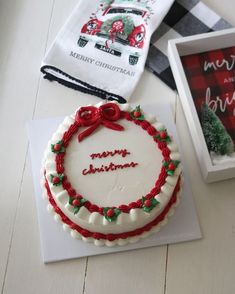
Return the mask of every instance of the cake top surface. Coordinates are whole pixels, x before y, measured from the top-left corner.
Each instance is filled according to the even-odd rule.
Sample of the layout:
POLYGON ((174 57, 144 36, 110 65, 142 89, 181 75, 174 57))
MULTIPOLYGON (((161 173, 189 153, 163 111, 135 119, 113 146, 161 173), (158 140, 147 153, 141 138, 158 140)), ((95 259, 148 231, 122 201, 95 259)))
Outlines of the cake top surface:
POLYGON ((161 169, 163 157, 152 138, 147 132, 132 122, 122 119, 120 122, 124 129, 123 131, 115 131, 101 126, 96 131, 79 143, 75 135, 67 148, 65 162, 65 172, 75 190, 77 191, 87 199, 93 203, 100 206, 118 206, 122 204, 128 204, 149 193, 154 186, 154 184, 157 179, 161 169))
MULTIPOLYGON (((115 209, 115 219, 120 212, 128 213, 134 208, 142 208, 147 212, 152 210, 159 202, 155 198, 163 193, 170 195, 177 181, 181 169, 178 169, 179 157, 177 146, 173 143, 164 126, 154 118, 146 115, 139 106, 132 110, 128 104, 120 105, 113 103, 99 103, 98 105, 82 107, 77 110, 75 114, 65 119, 51 139, 46 155, 45 167, 46 177, 56 201, 63 207, 69 210, 73 207, 75 214, 82 211, 96 212, 106 217, 106 213, 109 208, 115 209)), ((114 221, 108 217, 108 221, 114 221)))

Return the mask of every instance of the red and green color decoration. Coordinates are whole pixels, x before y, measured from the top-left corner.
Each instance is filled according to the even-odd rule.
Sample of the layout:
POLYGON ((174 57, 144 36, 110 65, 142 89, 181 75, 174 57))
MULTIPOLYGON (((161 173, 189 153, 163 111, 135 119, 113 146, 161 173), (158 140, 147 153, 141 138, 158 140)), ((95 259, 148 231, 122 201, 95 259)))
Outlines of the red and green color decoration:
POLYGON ((171 160, 169 161, 165 161, 163 162, 163 166, 165 167, 167 174, 167 175, 172 176, 174 175, 174 173, 180 162, 181 161, 175 160, 171 160))
POLYGON ((171 142, 171 139, 167 132, 166 128, 165 130, 158 131, 160 132, 155 136, 153 137, 155 138, 159 141, 163 142, 167 142, 167 143, 171 142))
POLYGON ((141 109, 140 106, 137 106, 134 110, 130 112, 131 118, 132 116, 132 119, 141 121, 145 120, 145 118, 141 109))
POLYGON ((64 177, 64 175, 62 174, 52 175, 51 173, 50 178, 50 180, 54 187, 55 186, 60 186, 62 184, 64 177))
POLYGON ((132 32, 134 28, 134 24, 133 20, 130 16, 126 15, 118 15, 104 21, 101 27, 101 32, 108 35, 116 34, 120 34, 123 36, 129 36, 132 32), (118 26, 116 26, 116 24, 118 21, 118 26))
POLYGON ((56 142, 58 143, 52 144, 51 145, 51 150, 52 152, 57 154, 65 152, 65 147, 63 146, 63 142, 61 141, 56 142))
POLYGON ((142 197, 142 207, 145 212, 149 212, 159 204, 161 202, 158 202, 155 198, 147 199, 146 197, 142 197))
POLYGON ((69 203, 72 207, 73 205, 73 213, 76 214, 78 213, 80 209, 84 204, 87 200, 83 199, 85 198, 79 197, 70 197, 69 199, 69 203))
POLYGON ((120 209, 116 208, 105 207, 103 210, 104 216, 108 222, 112 222, 116 220, 119 215, 120 215, 121 211, 120 209))

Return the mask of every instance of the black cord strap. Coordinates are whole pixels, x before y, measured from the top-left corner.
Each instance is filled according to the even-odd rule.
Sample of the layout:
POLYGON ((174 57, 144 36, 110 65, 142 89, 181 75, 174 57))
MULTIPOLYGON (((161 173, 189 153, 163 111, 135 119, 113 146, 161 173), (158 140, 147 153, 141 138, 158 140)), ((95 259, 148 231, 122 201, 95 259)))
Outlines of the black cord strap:
POLYGON ((116 101, 122 104, 127 102, 126 101, 123 97, 122 97, 118 95, 102 90, 87 83, 75 78, 71 76, 59 69, 53 66, 46 65, 41 67, 41 71, 44 75, 44 78, 50 81, 55 81, 63 85, 72 89, 80 91, 84 93, 93 95, 105 100, 114 101, 116 101), (61 75, 65 77, 66 79, 61 78, 51 73, 51 71, 52 71, 61 75))

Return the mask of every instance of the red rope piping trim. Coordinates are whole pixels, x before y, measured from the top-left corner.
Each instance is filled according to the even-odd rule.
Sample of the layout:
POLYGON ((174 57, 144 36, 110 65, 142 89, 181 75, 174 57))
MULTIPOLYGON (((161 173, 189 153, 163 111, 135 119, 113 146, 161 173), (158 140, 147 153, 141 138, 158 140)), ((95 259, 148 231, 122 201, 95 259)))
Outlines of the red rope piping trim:
POLYGON ((71 221, 61 210, 57 205, 51 193, 47 179, 45 182, 45 188, 46 188, 50 204, 53 206, 54 210, 61 218, 64 223, 68 225, 71 229, 75 230, 85 238, 104 239, 109 241, 113 241, 117 239, 125 239, 129 237, 132 237, 137 236, 152 229, 152 228, 160 223, 165 217, 168 213, 173 204, 175 204, 177 200, 177 195, 180 189, 180 185, 181 179, 180 177, 179 179, 172 195, 172 196, 167 205, 164 209, 160 215, 159 215, 152 221, 143 227, 129 232, 120 233, 116 234, 106 234, 94 232, 91 232, 85 229, 84 229, 71 221))
MULTIPOLYGON (((171 152, 166 143, 162 142, 157 139, 152 137, 159 133, 148 121, 144 120, 140 121, 132 118, 129 112, 121 111, 121 118, 133 122, 147 132, 153 139, 157 146, 162 152, 163 158, 165 161, 169 161, 171 152)), ((154 197, 160 192, 161 188, 165 183, 167 175, 165 168, 162 166, 159 176, 154 186, 149 193, 144 196, 145 198, 150 199, 154 197)), ((80 125, 75 121, 63 135, 62 140, 63 144, 65 148, 67 147, 74 134, 78 132, 80 125)), ((72 186, 65 175, 62 183, 63 187, 68 193, 70 197, 84 197, 77 192, 72 186)), ((142 200, 138 199, 137 201, 129 203, 128 205, 121 205, 117 207, 124 213, 129 213, 131 209, 136 208, 142 208, 142 200)), ((63 174, 65 169, 63 165, 64 159, 66 152, 56 154, 56 170, 58 174, 63 174)), ((84 206, 91 212, 97 212, 103 215, 103 208, 91 203, 90 201, 85 201, 84 206)))

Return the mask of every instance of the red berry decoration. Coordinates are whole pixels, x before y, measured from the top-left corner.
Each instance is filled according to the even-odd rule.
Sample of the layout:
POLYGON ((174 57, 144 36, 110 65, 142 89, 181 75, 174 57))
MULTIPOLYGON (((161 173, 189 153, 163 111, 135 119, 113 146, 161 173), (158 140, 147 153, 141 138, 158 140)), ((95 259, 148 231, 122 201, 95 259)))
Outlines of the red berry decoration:
POLYGON ((117 221, 116 220, 117 218, 121 212, 121 210, 117 208, 113 208, 105 207, 104 209, 103 207, 103 212, 105 219, 109 222, 117 221))
POLYGON ((56 176, 52 178, 54 179, 52 180, 53 184, 58 184, 60 182, 60 178, 56 176))
POLYGON ((106 213, 109 218, 112 218, 114 215, 114 210, 112 209, 108 209, 107 213, 106 213))
POLYGON ((156 198, 147 199, 144 197, 142 197, 142 206, 144 211, 148 213, 155 207, 159 204, 159 203, 156 198))
POLYGON ((87 201, 83 198, 80 198, 80 196, 76 196, 76 198, 69 197, 68 203, 72 206, 73 206, 73 213, 76 214, 78 213, 80 209, 84 204, 87 201))
POLYGON ((144 206, 147 207, 151 207, 152 203, 153 202, 149 199, 148 199, 144 201, 144 206))
POLYGON ((63 146, 63 142, 61 141, 56 142, 58 143, 52 144, 51 145, 51 150, 53 153, 57 153, 56 154, 65 152, 65 147, 63 146))
POLYGON ((176 166, 172 163, 170 163, 168 167, 169 170, 174 171, 176 168, 176 166))
POLYGON ((130 112, 130 115, 132 119, 140 121, 143 121, 145 118, 140 107, 141 106, 137 106, 135 109, 130 112))
POLYGON ((79 199, 74 199, 72 203, 74 207, 75 206, 79 206, 81 204, 79 199))
POLYGON ((55 186, 57 186, 61 185, 63 180, 64 176, 63 174, 58 174, 54 176, 52 173, 50 176, 50 182, 55 186))
POLYGON ((54 145, 54 149, 55 151, 59 151, 61 149, 61 145, 57 143, 57 144, 54 145))
POLYGON ((137 111, 134 111, 133 115, 135 115, 133 116, 137 118, 141 116, 141 112, 137 111))
POLYGON ((166 130, 162 130, 155 136, 153 137, 155 138, 161 142, 171 142, 171 139, 166 130))
POLYGON ((174 175, 175 170, 178 166, 180 162, 181 161, 175 160, 171 160, 173 161, 164 161, 163 163, 163 167, 165 167, 167 175, 172 176, 174 175))
POLYGON ((165 132, 160 132, 160 134, 159 134, 161 139, 166 139, 167 137, 167 133, 165 132))

